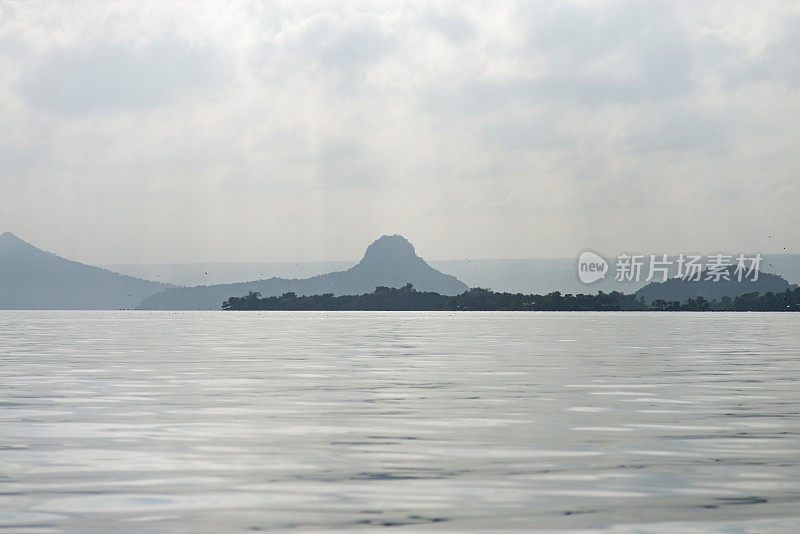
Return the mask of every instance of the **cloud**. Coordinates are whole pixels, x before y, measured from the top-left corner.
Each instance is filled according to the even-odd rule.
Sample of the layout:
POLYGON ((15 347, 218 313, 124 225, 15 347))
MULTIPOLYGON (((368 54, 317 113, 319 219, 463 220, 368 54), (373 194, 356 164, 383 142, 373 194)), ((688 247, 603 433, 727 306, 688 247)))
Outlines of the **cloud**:
POLYGON ((757 249, 762 245, 741 209, 760 214, 759 228, 783 229, 800 246, 791 207, 800 201, 796 178, 800 107, 797 99, 800 29, 798 7, 782 2, 586 2, 383 4, 355 1, 330 3, 233 1, 100 3, 80 1, 0 3, 0 184, 0 231, 11 230, 65 253, 100 262, 357 258, 361 245, 383 231, 408 233, 418 247, 442 257, 564 256, 590 246, 609 252, 648 245, 659 249, 718 249, 739 238, 747 241, 730 248, 757 249), (701 234, 692 231, 689 219, 700 212, 721 220, 701 234), (328 257, 311 249, 345 251, 328 257), (214 236, 213 247, 203 248, 205 236, 214 236))
POLYGON ((735 125, 731 117, 727 120, 721 117, 711 116, 701 110, 693 109, 687 106, 666 106, 643 117, 640 126, 640 131, 633 133, 629 136, 629 141, 639 152, 662 151, 685 151, 697 149, 710 149, 721 150, 729 139, 729 133, 735 125))
POLYGON ((430 10, 420 17, 421 21, 456 45, 460 45, 473 38, 476 34, 475 26, 469 18, 461 15, 453 10, 446 13, 442 11, 430 10))
POLYGON ((507 150, 522 150, 526 151, 553 150, 563 146, 570 141, 562 134, 557 131, 555 122, 552 118, 540 117, 533 117, 528 119, 514 118, 503 120, 487 125, 483 130, 483 138, 490 143, 495 143, 507 150))
POLYGON ((293 24, 289 24, 280 31, 275 39, 266 45, 272 51, 263 58, 269 61, 288 61, 294 73, 308 73, 319 81, 358 83, 363 80, 369 68, 396 50, 397 42, 391 26, 380 13, 359 13, 347 16, 334 12, 314 14, 293 24))
POLYGON ((777 29, 779 37, 756 56, 747 58, 743 61, 734 53, 729 53, 729 60, 732 65, 728 80, 732 87, 742 86, 751 83, 777 83, 796 89, 800 88, 800 55, 796 54, 800 48, 800 15, 786 17, 777 29))
POLYGON ((73 47, 56 49, 44 55, 24 77, 18 90, 29 104, 38 108, 61 113, 76 114, 96 112, 107 113, 123 110, 140 110, 169 104, 186 92, 206 90, 223 84, 226 77, 225 66, 212 50, 195 48, 176 40, 164 39, 136 48, 128 44, 109 44, 102 42, 92 42, 73 47))

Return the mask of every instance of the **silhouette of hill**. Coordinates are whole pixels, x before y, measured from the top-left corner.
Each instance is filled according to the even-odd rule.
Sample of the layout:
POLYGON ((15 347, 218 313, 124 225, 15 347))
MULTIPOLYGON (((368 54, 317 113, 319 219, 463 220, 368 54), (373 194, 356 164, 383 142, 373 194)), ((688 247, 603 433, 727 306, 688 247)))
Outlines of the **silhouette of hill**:
POLYGON ((274 277, 290 279, 302 279, 347 269, 355 265, 357 261, 330 261, 296 262, 282 261, 284 262, 215 262, 160 264, 106 264, 99 267, 138 278, 158 281, 178 286, 193 286, 238 283, 274 277))
POLYGON ((142 309, 163 309, 176 310, 199 309, 220 309, 223 301, 232 296, 245 295, 252 291, 267 297, 292 292, 298 295, 330 294, 337 295, 359 295, 373 291, 378 286, 401 287, 409 283, 421 291, 431 291, 446 295, 460 294, 468 289, 467 285, 452 276, 444 274, 432 268, 421 258, 417 256, 413 246, 401 235, 381 236, 368 247, 362 260, 350 269, 302 279, 271 278, 242 283, 224 284, 186 288, 168 288, 143 300, 139 306, 142 309))
POLYGON ((167 285, 119 274, 103 269, 68 260, 36 248, 9 232, 0 235, 0 309, 133 309, 144 298, 163 289, 167 285))
POLYGON ((692 312, 719 311, 733 312, 748 311, 795 312, 800 310, 800 287, 778 293, 769 292, 765 294, 749 293, 729 299, 709 301, 702 297, 688 300, 682 303, 659 300, 652 304, 647 304, 632 295, 599 292, 595 295, 550 293, 545 295, 497 292, 475 287, 456 296, 447 296, 432 292, 418 292, 409 284, 401 288, 378 287, 371 293, 359 295, 334 296, 330 294, 305 296, 298 296, 293 293, 263 298, 258 293, 250 293, 242 297, 232 297, 223 303, 223 310, 315 310, 319 311, 334 310, 386 311, 393 310, 460 311, 686 311, 692 312))
POLYGON ((745 277, 739 282, 734 274, 734 267, 729 267, 726 271, 730 280, 721 279, 718 281, 706 280, 707 272, 702 273, 701 280, 697 281, 674 278, 661 282, 652 282, 634 293, 637 298, 644 297, 645 301, 649 303, 659 299, 669 302, 677 301, 682 303, 688 299, 702 297, 709 301, 722 299, 724 297, 732 298, 749 293, 765 294, 769 292, 776 293, 784 292, 790 288, 790 283, 780 276, 763 272, 759 272, 758 280, 754 281, 749 277, 745 277))
MULTIPOLYGON (((582 283, 577 275, 576 257, 562 258, 425 260, 432 268, 454 276, 471 287, 491 288, 496 291, 527 294, 534 293, 544 294, 556 290, 562 293, 613 292, 633 293, 648 283, 644 280, 649 268, 649 255, 643 259, 642 272, 644 276, 638 281, 616 281, 614 274, 616 270, 616 259, 612 257, 605 258, 609 265, 609 274, 603 279, 589 285, 582 283)), ((153 280, 180 286, 214 285, 247 282, 275 277, 287 279, 303 279, 336 271, 343 271, 355 265, 357 261, 341 261, 285 262, 214 262, 171 264, 108 264, 99 266, 111 271, 149 280, 153 280)), ((779 275, 791 283, 800 283, 800 254, 763 254, 762 271, 779 275)), ((677 275, 676 257, 669 257, 673 263, 668 272, 669 278, 677 275)), ((702 262, 708 262, 709 258, 705 257, 702 262)))

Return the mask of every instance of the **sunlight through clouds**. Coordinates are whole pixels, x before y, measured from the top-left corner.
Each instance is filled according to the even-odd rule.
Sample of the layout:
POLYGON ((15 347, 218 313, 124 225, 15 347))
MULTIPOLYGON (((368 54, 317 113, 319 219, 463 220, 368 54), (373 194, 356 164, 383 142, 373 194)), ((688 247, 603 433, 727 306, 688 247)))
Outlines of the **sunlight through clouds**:
POLYGON ((378 234, 399 232, 438 257, 567 257, 588 246, 614 251, 627 248, 767 250, 766 233, 778 234, 796 250, 800 245, 792 206, 800 205, 796 143, 800 121, 800 8, 782 2, 502 2, 498 4, 451 2, 57 2, 10 1, 0 4, 0 179, 0 227, 88 262, 240 260, 244 261, 353 259, 378 234), (757 226, 741 213, 760 213, 757 226))

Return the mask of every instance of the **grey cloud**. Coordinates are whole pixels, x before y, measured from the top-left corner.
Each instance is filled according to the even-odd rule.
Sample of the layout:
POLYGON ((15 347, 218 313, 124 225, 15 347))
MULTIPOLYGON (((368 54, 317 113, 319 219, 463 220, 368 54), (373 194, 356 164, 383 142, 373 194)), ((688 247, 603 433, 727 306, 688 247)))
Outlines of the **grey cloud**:
POLYGON ((383 56, 391 47, 392 41, 379 31, 372 28, 364 27, 351 30, 336 36, 333 41, 326 45, 321 55, 325 65, 338 69, 350 69, 375 62, 383 56))
POLYGON ((694 93, 698 88, 692 74, 694 66, 689 41, 669 16, 640 9, 594 13, 568 6, 544 17, 540 11, 525 24, 529 34, 524 44, 515 50, 516 60, 521 64, 533 63, 544 64, 546 68, 510 79, 477 81, 473 79, 448 87, 435 87, 425 97, 426 107, 458 113, 481 113, 519 103, 534 105, 563 104, 595 107, 607 104, 653 103, 694 93))
POLYGON ((349 141, 332 141, 324 145, 315 159, 315 160, 327 163, 334 163, 363 156, 364 151, 361 145, 357 143, 349 141))
POLYGON ((469 81, 454 87, 437 87, 430 90, 423 100, 428 109, 460 113, 480 113, 518 103, 534 105, 558 103, 596 107, 604 104, 654 102, 687 94, 693 90, 688 73, 688 62, 683 53, 669 50, 655 50, 642 60, 637 77, 623 81, 603 74, 577 73, 486 82, 469 81))
POLYGON ((42 161, 46 161, 52 157, 52 148, 49 144, 39 140, 35 141, 31 141, 25 140, 21 142, 13 142, 0 139, 0 173, 9 173, 8 176, 17 176, 21 174, 28 174, 30 170, 37 167, 42 161))
POLYGON ((223 83, 227 75, 225 66, 213 51, 201 48, 194 48, 176 40, 161 40, 139 49, 126 45, 107 45, 101 42, 96 42, 79 47, 55 50, 44 57, 27 73, 18 89, 29 103, 36 107, 66 114, 79 114, 93 112, 105 113, 123 110, 145 109, 173 102, 184 90, 207 88, 223 83))
POLYGON ((529 37, 521 53, 533 56, 540 55, 548 59, 549 73, 530 81, 533 96, 551 99, 564 99, 588 103, 656 101, 691 92, 693 88, 691 53, 684 30, 676 20, 676 15, 659 4, 634 2, 621 4, 603 11, 567 6, 560 7, 547 17, 539 9, 529 22, 529 37))
MULTIPOLYGON (((460 234, 472 254, 517 254, 494 236, 527 231, 541 255, 570 253, 606 228, 595 247, 622 246, 680 213, 702 213, 714 197, 719 214, 732 219, 707 241, 712 247, 746 226, 736 214, 743 208, 765 216, 764 223, 797 234, 789 206, 797 205, 797 99, 793 87, 800 87, 800 23, 779 14, 775 5, 680 2, 587 2, 459 3, 431 8, 409 4, 271 2, 236 5, 199 4, 157 3, 146 9, 120 2, 87 2, 79 12, 65 3, 24 3, 0 27, 0 151, 0 220, 8 229, 40 227, 80 244, 77 236, 120 231, 95 255, 106 260, 139 257, 124 241, 145 239, 152 259, 234 259, 254 249, 248 237, 260 239, 265 254, 284 259, 315 252, 299 247, 306 235, 337 248, 390 222, 419 229, 439 255, 457 257, 468 249, 446 236, 460 234), (628 210, 646 210, 647 221, 634 227, 574 222, 577 205, 589 220, 630 221, 628 210), (742 205, 711 194, 723 186, 742 193, 742 205), (563 223, 557 233, 539 231, 550 216, 563 223), (42 214, 64 223, 51 231, 42 214), (220 236, 213 246, 203 245, 208 234, 220 236), (206 45, 186 46, 186 35, 206 45)), ((665 248, 704 243, 689 232, 662 233, 652 239, 665 248)))
POLYGON ((582 6, 563 2, 551 9, 541 9, 541 6, 530 5, 520 11, 519 18, 527 31, 526 48, 543 51, 569 66, 584 66, 620 50, 637 49, 654 40, 678 42, 686 37, 669 2, 647 2, 631 1, 602 6, 596 5, 582 6))
POLYGON ((565 144, 565 138, 557 132, 552 121, 541 119, 522 120, 518 119, 509 119, 494 123, 485 127, 482 133, 483 139, 507 150, 525 150, 530 151, 555 149, 565 144))
POLYGON ((365 68, 376 62, 396 49, 397 43, 395 39, 380 23, 378 19, 368 16, 363 16, 351 20, 322 17, 314 22, 292 46, 303 57, 330 72, 339 74, 347 78, 356 78, 362 75, 365 68))
POLYGON ((699 149, 722 149, 729 136, 729 130, 731 126, 728 122, 716 117, 705 115, 694 110, 666 108, 657 112, 649 114, 646 129, 629 137, 629 141, 639 152, 654 151, 685 151, 699 149))
POLYGON ((443 36, 455 44, 462 44, 474 36, 476 32, 473 23, 465 17, 453 13, 443 14, 445 13, 431 11, 425 14, 422 18, 423 23, 430 27, 443 36))
POLYGON ((730 87, 737 87, 751 83, 758 83, 769 82, 783 84, 793 88, 800 88, 800 34, 800 17, 791 17, 784 21, 784 32, 781 38, 767 48, 764 54, 758 57, 739 61, 735 50, 729 50, 727 59, 733 64, 727 81, 730 87))

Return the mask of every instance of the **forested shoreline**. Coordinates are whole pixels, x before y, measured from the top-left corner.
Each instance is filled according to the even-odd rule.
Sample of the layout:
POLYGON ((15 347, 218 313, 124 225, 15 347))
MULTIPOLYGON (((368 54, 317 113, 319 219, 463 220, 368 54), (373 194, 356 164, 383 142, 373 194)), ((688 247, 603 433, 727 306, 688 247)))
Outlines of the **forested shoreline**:
POLYGON ((683 302, 659 300, 648 303, 642 298, 615 291, 610 293, 584 294, 562 294, 557 291, 544 295, 496 292, 487 289, 473 288, 461 294, 453 296, 415 290, 410 283, 401 288, 377 287, 371 294, 334 296, 330 293, 321 295, 299 296, 294 293, 286 293, 280 296, 261 297, 260 293, 252 292, 242 297, 231 297, 222 304, 222 309, 234 311, 289 311, 293 310, 302 311, 800 311, 800 288, 790 289, 782 293, 750 293, 735 297, 709 301, 703 297, 691 298, 683 302))

